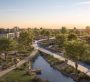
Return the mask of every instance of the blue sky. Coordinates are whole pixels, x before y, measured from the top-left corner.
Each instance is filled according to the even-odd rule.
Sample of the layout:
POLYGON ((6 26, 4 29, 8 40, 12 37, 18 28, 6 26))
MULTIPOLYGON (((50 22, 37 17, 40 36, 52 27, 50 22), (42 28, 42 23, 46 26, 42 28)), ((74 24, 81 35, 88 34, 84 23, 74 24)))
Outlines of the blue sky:
POLYGON ((78 28, 83 28, 88 25, 90 25, 90 0, 0 0, 0 27, 11 27, 15 26, 26 27, 37 27, 54 28, 60 28, 62 26, 66 26, 68 28, 73 28, 75 26, 78 28))

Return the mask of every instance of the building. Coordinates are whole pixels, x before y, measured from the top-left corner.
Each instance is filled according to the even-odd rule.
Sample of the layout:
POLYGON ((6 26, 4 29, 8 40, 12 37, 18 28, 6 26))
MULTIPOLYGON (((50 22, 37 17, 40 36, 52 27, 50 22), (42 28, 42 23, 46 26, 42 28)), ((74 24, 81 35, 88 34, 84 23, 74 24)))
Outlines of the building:
POLYGON ((18 33, 8 33, 0 34, 0 37, 11 38, 11 39, 18 38, 20 33, 21 32, 16 32, 18 33))
POLYGON ((1 33, 0 35, 1 39, 3 37, 8 38, 8 34, 6 33, 1 33))
POLYGON ((14 39, 18 38, 20 34, 19 29, 18 27, 14 27, 13 29, 9 29, 9 31, 4 31, 7 29, 3 29, 5 30, 0 32, 0 37, 2 37, 14 39), (10 32, 10 30, 11 30, 11 31, 10 32))

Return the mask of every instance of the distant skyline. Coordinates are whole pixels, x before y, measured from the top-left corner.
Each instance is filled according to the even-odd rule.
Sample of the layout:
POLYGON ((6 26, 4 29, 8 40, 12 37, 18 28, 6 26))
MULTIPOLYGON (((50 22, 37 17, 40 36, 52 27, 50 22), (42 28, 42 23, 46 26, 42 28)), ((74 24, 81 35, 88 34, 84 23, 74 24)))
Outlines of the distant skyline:
POLYGON ((23 27, 23 28, 28 27, 35 27, 52 28, 60 28, 62 26, 66 26, 67 28, 71 28, 75 27, 80 28, 85 28, 86 26, 90 26, 90 0, 0 0, 0 27, 8 27, 8 28, 16 26, 23 27))

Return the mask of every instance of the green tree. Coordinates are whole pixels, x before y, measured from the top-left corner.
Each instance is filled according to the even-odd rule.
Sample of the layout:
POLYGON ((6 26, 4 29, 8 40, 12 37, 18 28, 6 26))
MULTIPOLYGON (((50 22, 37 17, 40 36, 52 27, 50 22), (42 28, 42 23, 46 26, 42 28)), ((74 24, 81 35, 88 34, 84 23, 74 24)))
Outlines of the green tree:
POLYGON ((50 37, 50 31, 47 30, 45 33, 45 36, 46 34, 48 41, 50 37))
POLYGON ((47 37, 48 41, 49 40, 50 34, 51 34, 49 30, 45 29, 41 29, 40 34, 45 37, 47 37))
POLYGON ((32 32, 31 29, 27 29, 29 30, 22 31, 20 34, 18 41, 19 45, 19 49, 25 51, 30 50, 31 49, 31 45, 34 37, 32 32))
POLYGON ((46 32, 46 29, 40 29, 40 34, 44 36, 45 36, 46 32))
POLYGON ((81 34, 82 33, 78 30, 80 29, 77 29, 75 26, 74 29, 69 29, 69 34, 73 33, 78 35, 79 37, 81 34))
POLYGON ((39 39, 40 33, 40 29, 34 28, 33 31, 35 37, 33 38, 38 39, 39 39))
POLYGON ((66 50, 65 56, 70 59, 74 61, 75 63, 76 73, 77 75, 78 64, 79 63, 77 63, 81 56, 82 58, 86 53, 88 46, 89 45, 85 43, 87 42, 77 40, 73 40, 71 41, 67 41, 65 44, 65 52, 66 50))
POLYGON ((61 30, 61 31, 62 34, 66 34, 68 30, 67 31, 66 27, 62 27, 61 30))
POLYGON ((14 40, 6 38, 0 38, 0 52, 5 54, 5 61, 7 59, 8 51, 14 50, 16 47, 15 48, 16 42, 14 40))
POLYGON ((59 48, 63 50, 64 44, 67 40, 67 39, 66 35, 62 34, 58 34, 57 36, 56 34, 56 43, 59 47, 59 48))
POLYGON ((87 34, 90 34, 90 26, 86 26, 86 29, 85 30, 87 34))
POLYGON ((75 33, 70 33, 68 36, 68 40, 77 40, 78 37, 77 36, 75 33))

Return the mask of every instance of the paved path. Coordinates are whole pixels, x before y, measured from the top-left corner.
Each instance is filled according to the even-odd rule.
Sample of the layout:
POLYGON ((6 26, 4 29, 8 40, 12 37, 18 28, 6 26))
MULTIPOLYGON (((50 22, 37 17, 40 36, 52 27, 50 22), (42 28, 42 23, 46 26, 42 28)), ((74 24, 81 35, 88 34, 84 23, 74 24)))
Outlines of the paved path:
MULTIPOLYGON (((38 47, 38 42, 43 40, 38 40, 40 41, 35 41, 34 45, 33 43, 34 48, 35 48, 47 54, 52 55, 56 58, 60 60, 65 60, 65 58, 61 56, 59 55, 61 54, 54 53, 39 46, 38 47)), ((90 76, 90 69, 82 65, 78 64, 78 70, 80 70, 80 71, 85 73, 86 75, 90 76)), ((75 62, 74 62, 70 60, 69 59, 67 63, 69 63, 67 64, 72 66, 75 67, 75 62)))
MULTIPOLYGON (((31 55, 22 60, 17 64, 17 67, 21 66, 23 64, 33 57, 35 56, 38 51, 39 50, 35 50, 30 54, 31 55)), ((16 68, 14 64, 13 66, 12 66, 9 68, 3 71, 0 71, 0 77, 6 74, 16 68)))
MULTIPOLYGON (((65 60, 65 58, 56 53, 54 53, 41 47, 40 47, 37 45, 39 41, 43 41, 41 40, 37 41, 36 40, 34 44, 33 42, 33 46, 35 49, 31 54, 31 55, 23 60, 22 60, 17 64, 17 68, 18 67, 22 65, 22 64, 26 62, 31 58, 35 56, 38 51, 39 50, 47 54, 52 55, 56 58, 60 60, 65 60)), ((80 70, 80 71, 85 73, 86 75, 90 76, 90 69, 83 66, 79 64, 78 65, 78 70, 80 70)), ((13 66, 5 70, 0 72, 0 77, 6 74, 16 68, 15 66, 13 66)), ((74 67, 75 67, 75 65, 73 61, 69 60, 68 61, 68 65, 70 65, 74 67)), ((44 38, 43 40, 45 40, 44 38)))

